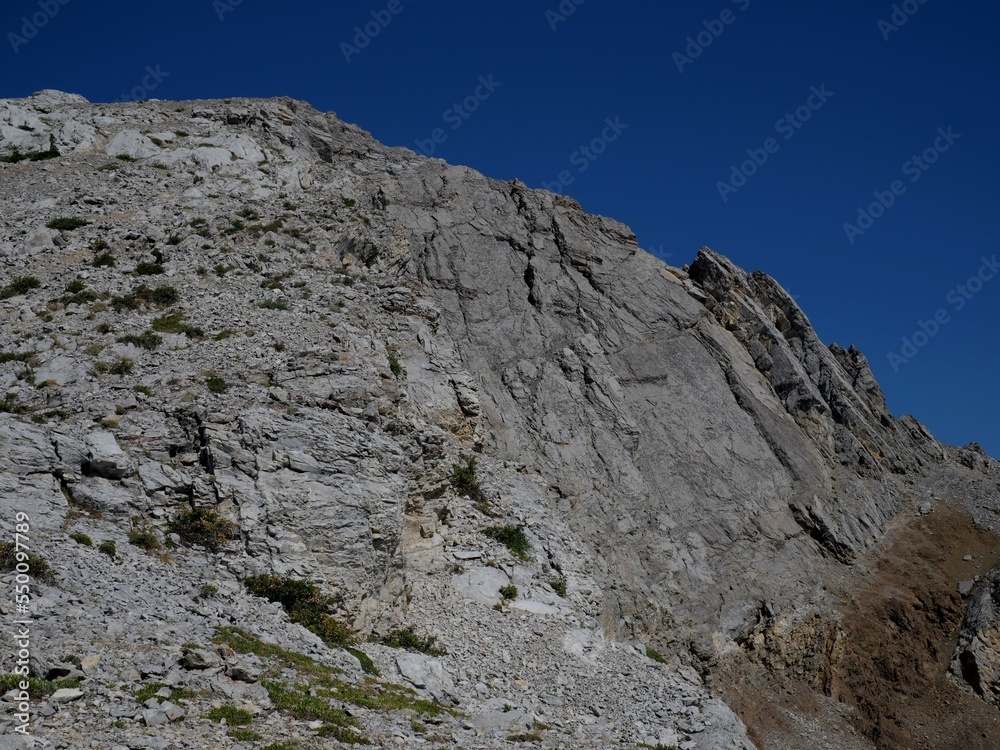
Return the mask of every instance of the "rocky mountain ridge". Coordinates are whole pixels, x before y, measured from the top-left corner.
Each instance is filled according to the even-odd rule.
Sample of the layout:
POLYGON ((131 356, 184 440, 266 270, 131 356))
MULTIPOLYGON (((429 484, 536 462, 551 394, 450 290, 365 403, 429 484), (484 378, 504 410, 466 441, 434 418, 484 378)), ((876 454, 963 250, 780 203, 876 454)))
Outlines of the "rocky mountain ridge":
POLYGON ((949 650, 935 679, 969 700, 970 727, 994 723, 999 633, 983 576, 998 562, 992 529, 1000 510, 997 464, 976 448, 943 447, 914 418, 893 418, 862 353, 821 343, 800 309, 769 276, 746 273, 707 247, 685 268, 671 268, 639 248, 627 226, 585 213, 573 200, 378 144, 362 130, 289 99, 99 105, 57 91, 0 103, 0 260, 3 264, 0 464, 6 532, 16 512, 28 513, 39 550, 58 573, 33 599, 39 678, 60 670, 83 679, 74 699, 39 704, 35 738, 58 747, 259 747, 292 739, 312 748, 338 742, 315 735, 332 721, 286 707, 273 678, 303 679, 262 644, 307 654, 355 685, 395 696, 406 688, 442 707, 430 715, 398 697, 390 710, 324 678, 306 688, 355 720, 351 730, 382 747, 508 747, 518 739, 546 747, 891 747, 948 746, 899 734, 893 687, 871 695, 841 674, 861 636, 858 574, 883 575, 877 561, 910 522, 978 553, 959 571, 941 553, 942 585, 955 590, 932 652, 949 650), (250 595, 242 581, 264 572, 319 581, 361 640, 412 628, 436 638, 448 653, 434 656, 363 642, 386 683, 373 688, 360 660, 291 621, 281 606, 250 595), (748 708, 730 686, 755 685, 754 703, 776 707, 789 679, 816 693, 822 722, 793 705, 784 725, 748 708), (175 530, 179 512, 209 511, 238 530, 219 550, 185 544, 175 530), (231 703, 250 713, 255 741, 204 717, 231 703), (483 530, 522 529, 530 552, 519 555, 483 530), (117 543, 114 557, 72 540, 70 533, 117 543), (242 656, 231 646, 233 626, 260 642, 242 656), (137 528, 176 549, 136 547, 137 528), (167 693, 136 701, 154 683, 167 693), (962 596, 978 603, 965 618, 962 596))

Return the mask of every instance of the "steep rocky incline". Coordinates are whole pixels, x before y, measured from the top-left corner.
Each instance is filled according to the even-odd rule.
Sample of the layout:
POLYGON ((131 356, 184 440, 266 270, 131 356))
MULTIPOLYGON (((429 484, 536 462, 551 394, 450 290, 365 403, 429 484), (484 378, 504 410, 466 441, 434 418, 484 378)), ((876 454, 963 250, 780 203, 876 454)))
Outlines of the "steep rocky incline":
MULTIPOLYGON (((50 91, 0 103, 0 460, 4 535, 12 536, 15 512, 30 516, 34 545, 57 571, 34 592, 35 676, 83 680, 71 695, 38 696, 34 735, 58 746, 147 747, 257 747, 293 739, 309 747, 362 735, 380 747, 504 747, 517 740, 555 747, 672 746, 694 748, 873 747, 893 713, 852 679, 836 680, 866 637, 855 574, 888 575, 876 560, 909 518, 954 543, 986 550, 1000 506, 1000 469, 975 446, 943 447, 912 417, 893 418, 861 352, 822 344, 793 300, 768 275, 745 272, 706 247, 688 268, 672 268, 639 248, 633 232, 614 220, 585 214, 573 200, 378 144, 366 132, 290 99, 91 104, 73 95, 50 91), (292 621, 281 606, 250 595, 243 581, 261 572, 315 580, 331 598, 329 614, 353 627, 362 659, 292 621), (806 735, 775 722, 786 676, 823 704, 806 735), (407 628, 434 638, 448 653, 401 652, 390 634, 407 628), (181 518, 214 518, 219 537, 185 538, 181 518), (248 711, 249 729, 229 729, 208 718, 229 706, 248 711), (310 706, 287 699, 280 682, 309 684, 310 706), (753 699, 719 684, 755 685, 753 699)), ((934 635, 933 653, 954 651, 952 687, 992 710, 1000 672, 989 586, 974 580, 996 562, 985 551, 934 635), (973 601, 959 641, 960 597, 973 601)), ((947 590, 956 567, 944 555, 935 585, 947 590)), ((0 732, 12 732, 15 703, 7 701, 0 732)))

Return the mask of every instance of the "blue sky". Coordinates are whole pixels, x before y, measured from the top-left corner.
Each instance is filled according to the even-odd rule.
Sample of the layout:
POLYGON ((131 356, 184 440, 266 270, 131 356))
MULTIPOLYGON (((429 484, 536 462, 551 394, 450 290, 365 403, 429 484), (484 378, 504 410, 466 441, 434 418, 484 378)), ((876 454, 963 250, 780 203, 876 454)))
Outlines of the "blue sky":
POLYGON ((1000 269, 994 270, 1000 214, 996 207, 1000 144, 998 3, 984 2, 846 0, 838 3, 744 0, 663 3, 596 0, 510 0, 501 4, 383 0, 314 4, 255 0, 180 0, 123 4, 106 0, 8 0, 0 11, 0 96, 24 96, 42 88, 61 88, 100 102, 139 97, 175 99, 289 95, 364 127, 385 143, 419 149, 497 177, 560 190, 577 198, 588 211, 618 218, 635 229, 641 245, 676 266, 689 262, 703 244, 724 253, 749 270, 764 269, 794 294, 826 343, 855 344, 867 354, 895 414, 915 414, 940 439, 956 445, 975 440, 1000 457, 1000 402, 993 388, 1000 366, 995 325, 1000 317, 1000 269))

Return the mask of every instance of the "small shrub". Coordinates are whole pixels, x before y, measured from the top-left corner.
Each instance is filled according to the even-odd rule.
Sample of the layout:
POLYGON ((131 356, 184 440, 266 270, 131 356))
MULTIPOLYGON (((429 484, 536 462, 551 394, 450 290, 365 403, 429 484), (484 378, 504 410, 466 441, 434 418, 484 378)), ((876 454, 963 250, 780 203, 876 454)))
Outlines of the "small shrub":
POLYGON ((94 546, 91 537, 86 534, 82 533, 72 533, 69 535, 72 540, 78 544, 89 547, 94 546))
POLYGON ((73 217, 61 217, 50 220, 45 226, 49 228, 61 231, 72 231, 90 224, 89 220, 73 217))
POLYGON ((149 387, 142 385, 138 385, 133 387, 133 391, 144 395, 148 397, 153 397, 154 393, 149 387))
POLYGON ((435 645, 437 639, 433 636, 422 636, 417 634, 412 625, 405 628, 392 630, 380 639, 381 643, 390 647, 416 651, 433 656, 440 656, 447 653, 445 649, 435 645))
POLYGON ((0 413, 21 414, 27 410, 25 408, 20 402, 15 394, 7 393, 0 401, 0 413))
POLYGON ((207 387, 213 394, 225 394, 228 390, 229 386, 223 377, 217 374, 211 374, 204 380, 207 387))
POLYGON ((225 705, 212 710, 205 716, 209 721, 222 723, 224 721, 231 726, 244 726, 252 723, 253 715, 248 711, 229 705, 225 705))
POLYGON ((76 294, 82 291, 86 286, 85 282, 79 279, 75 279, 69 283, 66 287, 64 291, 68 294, 76 294))
POLYGON ((35 355, 36 351, 32 351, 28 352, 17 352, 13 353, 7 352, 0 352, 0 364, 11 362, 25 362, 35 355))
POLYGON ((163 266, 157 263, 147 262, 146 261, 138 263, 134 272, 135 275, 142 276, 158 275, 162 274, 166 271, 163 266))
POLYGON ((276 310, 288 310, 289 308, 288 304, 284 300, 278 299, 274 299, 272 300, 268 300, 257 303, 257 306, 263 309, 276 310))
POLYGON ((213 598, 218 594, 219 590, 215 585, 208 583, 203 583, 199 590, 198 596, 203 599, 213 598))
POLYGON ((137 159, 127 154, 119 154, 116 158, 124 162, 133 163, 137 161, 137 159))
POLYGON ((452 471, 449 480, 456 494, 467 496, 476 501, 484 499, 477 476, 477 462, 475 456, 461 456, 463 463, 452 465, 452 471))
POLYGON ((499 592, 502 598, 508 601, 516 599, 518 595, 518 590, 516 586, 511 584, 500 588, 499 592))
POLYGON ((342 647, 353 643, 354 639, 349 627, 331 615, 335 601, 332 597, 323 594, 318 585, 311 581, 267 574, 262 574, 245 579, 244 584, 250 594, 281 603, 292 620, 321 637, 329 646, 342 647))
POLYGON ((156 334, 151 331, 147 331, 142 334, 136 335, 133 334, 120 337, 116 340, 120 343, 132 345, 148 350, 155 350, 162 342, 162 337, 156 334))
POLYGON ((190 545, 201 545, 213 552, 218 552, 225 546, 226 542, 238 536, 238 527, 212 510, 201 508, 197 508, 181 513, 171 522, 167 526, 167 533, 176 533, 183 543, 190 545))
POLYGON ((114 375, 123 376, 131 374, 134 368, 134 362, 131 358, 125 357, 120 357, 110 364, 107 371, 114 375))
POLYGON ((387 349, 388 362, 392 375, 398 380, 404 372, 404 369, 393 351, 387 349))
POLYGON ((178 234, 174 233, 170 235, 167 241, 167 245, 174 246, 181 244, 183 238, 178 234))
POLYGON ((41 286, 41 282, 36 277, 30 276, 15 277, 7 286, 0 290, 0 299, 8 299, 12 297, 23 295, 31 290, 41 286))
POLYGON ((140 548, 147 552, 152 552, 157 550, 161 547, 161 543, 157 535, 155 530, 148 521, 141 521, 138 519, 133 519, 131 528, 128 533, 128 540, 131 544, 140 548))
POLYGON ((107 555, 113 559, 117 556, 116 544, 113 540, 102 541, 98 548, 99 551, 107 555))
POLYGON ((483 530, 482 533, 507 547, 514 555, 520 559, 528 559, 529 542, 526 537, 522 526, 508 526, 494 526, 483 530))
POLYGON ((550 585, 556 594, 563 598, 567 597, 567 577, 562 576, 550 582, 550 585))
POLYGON ((237 333, 231 329, 225 329, 212 337, 216 341, 222 341, 232 337, 237 333))
POLYGON ((179 294, 176 288, 169 286, 162 286, 151 288, 145 285, 141 285, 128 295, 112 297, 111 304, 118 313, 124 310, 136 310, 142 305, 165 307, 176 303, 179 299, 179 294))
POLYGON ((356 201, 357 200, 342 196, 342 201, 344 206, 348 208, 352 208, 356 206, 356 201))
POLYGON ((203 330, 189 324, 185 321, 185 316, 181 313, 168 313, 153 320, 151 326, 153 330, 164 333, 183 334, 190 338, 201 338, 205 335, 203 330))
POLYGON ((55 579, 55 571, 43 557, 25 549, 19 550, 14 542, 0 542, 0 571, 15 571, 17 564, 26 563, 29 568, 28 574, 35 579, 48 583, 53 583, 55 579))
POLYGON ((98 268, 103 267, 110 267, 115 265, 115 258, 110 252, 104 252, 95 256, 91 263, 91 265, 98 268))

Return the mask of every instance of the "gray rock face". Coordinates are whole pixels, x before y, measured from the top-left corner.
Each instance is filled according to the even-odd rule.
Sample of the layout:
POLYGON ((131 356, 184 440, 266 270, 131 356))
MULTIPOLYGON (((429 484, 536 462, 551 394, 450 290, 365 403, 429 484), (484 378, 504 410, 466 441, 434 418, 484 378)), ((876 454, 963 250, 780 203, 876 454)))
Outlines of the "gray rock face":
MULTIPOLYGON (((735 651, 764 617, 830 612, 822 584, 844 576, 902 514, 929 514, 946 498, 963 502, 984 526, 998 509, 998 466, 975 445, 947 449, 912 418, 893 418, 861 352, 821 343, 802 312, 773 280, 703 248, 688 270, 668 266, 639 248, 630 229, 610 219, 586 215, 575 201, 377 144, 366 132, 290 99, 93 105, 72 95, 44 91, 27 99, 0 101, 0 155, 58 147, 59 158, 0 164, 0 264, 5 278, 32 272, 40 286, 0 302, 0 523, 7 534, 18 511, 30 515, 33 544, 59 571, 55 584, 32 598, 32 616, 55 654, 87 654, 86 699, 51 706, 39 728, 66 745, 211 747, 223 736, 204 720, 208 697, 246 706, 266 728, 306 742, 308 728, 275 708, 260 677, 277 663, 215 650, 219 629, 239 626, 266 644, 311 655, 362 685, 366 663, 292 622, 281 606, 247 594, 241 581, 265 571, 315 581, 361 637, 410 625, 448 648, 434 658, 362 643, 379 668, 439 701, 458 701, 468 720, 436 716, 434 746, 506 748, 508 734, 547 724, 564 744, 587 749, 663 744, 702 749, 751 747, 745 729, 688 663, 735 651), (196 509, 233 525, 218 545, 184 538, 174 522, 196 509), (519 527, 529 551, 506 548, 486 527, 519 527), (151 705, 132 702, 133 686, 163 683, 151 705), (134 545, 139 518, 167 549, 134 545), (455 480, 470 457, 476 458, 478 489, 455 480), (43 226, 56 217, 83 217, 89 224, 61 231, 43 226), (121 717, 144 722, 141 739, 114 723, 121 717), (662 663, 646 656, 651 641, 668 656, 662 663)), ((974 659, 982 697, 995 696, 993 616, 981 589, 975 589, 957 674, 974 659)), ((355 707, 375 747, 421 746, 411 715, 355 707)))

